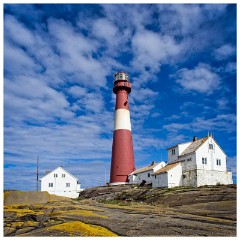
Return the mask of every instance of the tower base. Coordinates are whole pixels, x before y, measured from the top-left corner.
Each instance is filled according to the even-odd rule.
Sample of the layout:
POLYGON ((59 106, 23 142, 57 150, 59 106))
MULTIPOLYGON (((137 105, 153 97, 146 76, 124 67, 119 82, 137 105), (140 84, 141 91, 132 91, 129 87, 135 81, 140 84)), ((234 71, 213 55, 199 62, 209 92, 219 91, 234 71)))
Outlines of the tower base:
POLYGON ((113 182, 108 184, 111 186, 118 185, 126 185, 130 183, 128 182, 113 182))

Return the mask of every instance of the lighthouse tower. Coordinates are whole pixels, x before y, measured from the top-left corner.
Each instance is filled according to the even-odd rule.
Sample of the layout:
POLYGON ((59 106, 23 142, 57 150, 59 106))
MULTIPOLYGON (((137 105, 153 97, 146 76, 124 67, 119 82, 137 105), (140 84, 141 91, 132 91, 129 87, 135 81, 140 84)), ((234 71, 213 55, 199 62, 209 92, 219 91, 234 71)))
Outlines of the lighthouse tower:
POLYGON ((123 72, 115 73, 114 80, 114 84, 113 91, 116 95, 115 115, 113 140, 112 149, 111 171, 110 176, 110 185, 114 185, 125 184, 128 182, 128 175, 135 170, 134 157, 132 137, 131 127, 129 106, 128 95, 131 91, 131 84, 129 81, 129 75, 123 72))

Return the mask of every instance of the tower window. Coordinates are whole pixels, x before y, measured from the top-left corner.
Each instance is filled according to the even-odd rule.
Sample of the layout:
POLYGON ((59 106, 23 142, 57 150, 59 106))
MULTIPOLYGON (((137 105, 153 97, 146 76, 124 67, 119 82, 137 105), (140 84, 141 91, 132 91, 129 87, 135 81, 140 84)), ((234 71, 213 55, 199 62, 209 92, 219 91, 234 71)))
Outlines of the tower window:
POLYGON ((54 177, 58 177, 58 174, 54 174, 54 177))
POLYGON ((53 187, 53 183, 49 183, 48 187, 49 185, 49 187, 53 187))
POLYGON ((66 183, 66 187, 70 187, 70 183, 66 183))
POLYGON ((171 151, 172 155, 175 155, 175 149, 172 149, 171 151))

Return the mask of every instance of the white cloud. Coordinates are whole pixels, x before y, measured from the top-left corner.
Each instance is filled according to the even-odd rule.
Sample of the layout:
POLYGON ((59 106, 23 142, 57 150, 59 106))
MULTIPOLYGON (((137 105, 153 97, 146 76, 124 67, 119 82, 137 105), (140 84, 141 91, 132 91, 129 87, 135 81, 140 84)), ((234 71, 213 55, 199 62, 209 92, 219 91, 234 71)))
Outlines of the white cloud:
POLYGON ((209 65, 199 63, 194 69, 188 69, 184 68, 177 71, 176 76, 175 74, 176 81, 184 90, 189 91, 195 91, 201 93, 207 94, 211 94, 220 87, 220 78, 217 74, 212 71, 209 65))
POLYGON ((100 86, 105 87, 106 81, 107 70, 107 66, 103 65, 101 61, 97 60, 92 57, 93 53, 97 50, 98 43, 85 37, 81 34, 74 31, 73 27, 68 23, 62 20, 52 19, 48 21, 48 26, 50 34, 55 41, 55 43, 59 52, 62 66, 61 70, 66 74, 70 74, 74 73, 75 78, 76 77, 78 82, 80 82, 86 86, 93 86, 91 87, 100 86))
POLYGON ((65 97, 62 93, 56 91, 48 86, 41 80, 35 78, 24 76, 19 76, 14 80, 5 79, 5 94, 4 98, 5 108, 5 120, 6 122, 11 119, 13 121, 22 121, 26 120, 30 121, 39 122, 53 120, 57 117, 59 118, 66 119, 73 117, 73 113, 68 110, 69 104, 65 97))
POLYGON ((6 15, 4 19, 4 27, 5 37, 8 38, 9 38, 16 43, 20 45, 28 48, 33 45, 35 41, 33 33, 26 28, 23 24, 16 20, 16 18, 11 15, 6 15))
POLYGON ((35 71, 40 69, 40 66, 36 64, 35 63, 33 59, 24 51, 22 49, 10 44, 6 41, 5 40, 4 47, 4 66, 6 71, 16 74, 27 72, 28 72, 29 75, 33 74, 34 72, 35 71))
POLYGON ((228 62, 225 68, 225 72, 231 73, 235 73, 236 71, 236 62, 228 62))
POLYGON ((73 97, 77 97, 77 98, 85 96, 87 92, 85 88, 78 86, 74 85, 76 86, 71 86, 68 90, 68 91, 73 97))
POLYGON ((205 119, 204 117, 200 117, 194 118, 193 122, 183 123, 172 123, 164 125, 163 128, 170 132, 177 133, 175 134, 179 133, 184 130, 185 131, 189 131, 197 133, 197 132, 206 131, 206 134, 208 130, 221 132, 222 131, 229 133, 233 133, 235 132, 236 124, 236 116, 233 114, 219 114, 215 118, 205 119))
POLYGON ((223 97, 218 99, 217 99, 216 103, 217 101, 217 106, 219 110, 229 109, 227 108, 229 108, 228 104, 229 106, 229 100, 227 98, 223 97))
POLYGON ((95 36, 105 39, 108 43, 109 44, 113 43, 118 40, 117 31, 118 30, 116 26, 114 25, 108 20, 104 18, 100 18, 102 19, 98 19, 93 23, 93 27, 92 32, 95 36))
POLYGON ((153 102, 158 94, 159 93, 152 90, 149 88, 141 88, 139 89, 132 92, 134 93, 131 93, 131 99, 135 101, 135 100, 142 103, 151 102, 153 102))
POLYGON ((138 32, 133 36, 132 42, 133 50, 134 54, 133 65, 136 70, 143 70, 147 67, 151 69, 156 73, 159 71, 161 64, 165 63, 171 57, 176 57, 181 51, 182 46, 179 44, 170 36, 145 30, 146 31, 138 32))
POLYGON ((234 56, 236 53, 236 48, 229 44, 225 44, 220 47, 216 49, 215 49, 214 53, 214 57, 218 60, 225 60, 232 56, 234 56))

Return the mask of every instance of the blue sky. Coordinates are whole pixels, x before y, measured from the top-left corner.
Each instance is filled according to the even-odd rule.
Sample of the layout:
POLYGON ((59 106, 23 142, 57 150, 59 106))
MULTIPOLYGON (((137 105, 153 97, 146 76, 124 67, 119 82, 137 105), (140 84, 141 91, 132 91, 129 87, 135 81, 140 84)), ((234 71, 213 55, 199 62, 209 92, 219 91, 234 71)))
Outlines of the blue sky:
POLYGON ((40 160, 39 169, 40 178, 48 170, 52 170, 61 165, 78 178, 84 188, 105 184, 105 174, 109 180, 114 114, 115 96, 112 91, 113 76, 119 69, 129 73, 132 84, 132 92, 129 96, 133 139, 136 167, 148 166, 152 161, 167 161, 167 148, 176 144, 193 140, 193 136, 204 137, 211 131, 219 144, 228 156, 228 163, 236 182, 236 4, 210 4, 149 4, 76 4, 72 5, 56 4, 52 5, 36 4, 4 4, 4 185, 4 189, 36 190, 36 162, 38 155, 40 160))

